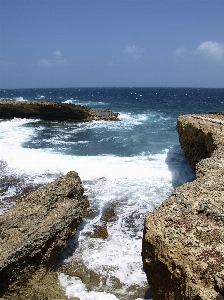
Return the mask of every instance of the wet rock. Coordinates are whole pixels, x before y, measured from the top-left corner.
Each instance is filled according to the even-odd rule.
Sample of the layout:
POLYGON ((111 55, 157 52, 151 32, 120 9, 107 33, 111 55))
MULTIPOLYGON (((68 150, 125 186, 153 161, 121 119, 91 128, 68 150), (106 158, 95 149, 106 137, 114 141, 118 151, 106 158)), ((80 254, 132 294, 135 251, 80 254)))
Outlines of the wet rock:
POLYGON ((95 224, 93 227, 93 232, 87 232, 87 234, 89 237, 96 238, 106 239, 108 238, 107 223, 113 221, 115 216, 115 210, 114 212, 115 206, 115 204, 113 204, 109 207, 104 209, 102 213, 102 215, 98 224, 95 224))
POLYGON ((178 118, 177 127, 181 146, 196 175, 196 180, 178 187, 161 205, 147 216, 145 221, 142 251, 143 266, 153 293, 153 300, 176 300, 180 299, 219 300, 224 299, 224 210, 223 206, 224 196, 224 113, 212 113, 207 115, 183 115, 178 118))
POLYGON ((13 117, 22 118, 39 118, 50 121, 54 120, 61 121, 82 122, 95 120, 118 121, 118 113, 114 113, 109 109, 96 109, 94 110, 88 107, 84 106, 64 103, 47 101, 43 102, 37 101, 22 101, 4 100, 0 100, 0 118, 15 118, 13 117))
POLYGON ((60 254, 65 247, 66 240, 75 234, 77 228, 87 213, 87 209, 89 205, 88 200, 84 193, 81 180, 76 172, 70 172, 59 178, 45 187, 30 193, 29 196, 23 199, 12 208, 4 214, 0 216, 0 297, 7 299, 66 299, 62 292, 59 297, 60 289, 56 286, 54 290, 55 294, 49 295, 50 292, 45 295, 44 289, 50 291, 47 287, 41 284, 35 286, 35 282, 41 282, 42 279, 48 282, 47 278, 56 276, 49 273, 54 272, 54 265, 60 254), (28 293, 29 297, 25 295, 24 293, 28 293), (35 296, 38 293, 40 297, 35 296))

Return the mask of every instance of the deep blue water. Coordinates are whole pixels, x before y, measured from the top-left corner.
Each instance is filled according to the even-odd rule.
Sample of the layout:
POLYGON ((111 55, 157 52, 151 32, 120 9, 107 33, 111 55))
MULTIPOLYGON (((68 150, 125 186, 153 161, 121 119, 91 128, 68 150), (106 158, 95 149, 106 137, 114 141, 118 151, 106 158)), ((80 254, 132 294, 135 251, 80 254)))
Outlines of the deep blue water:
MULTIPOLYGON (((224 109, 224 89, 198 89, 176 88, 71 88, 69 89, 32 89, 10 90, 0 90, 0 98, 8 99, 27 100, 42 100, 71 103, 85 105, 95 108, 109 108, 120 113, 126 118, 130 118, 130 122, 124 125, 108 126, 97 128, 93 126, 84 126, 77 124, 44 124, 41 122, 35 124, 35 138, 23 143, 23 147, 40 149, 48 149, 53 148, 53 151, 66 153, 72 155, 100 155, 133 156, 138 155, 144 152, 156 153, 171 146, 177 142, 177 134, 175 129, 176 119, 180 114, 193 113, 206 113, 213 111, 224 109), (60 144, 60 139, 65 142, 60 144)), ((34 126, 30 122, 27 126, 34 126)))

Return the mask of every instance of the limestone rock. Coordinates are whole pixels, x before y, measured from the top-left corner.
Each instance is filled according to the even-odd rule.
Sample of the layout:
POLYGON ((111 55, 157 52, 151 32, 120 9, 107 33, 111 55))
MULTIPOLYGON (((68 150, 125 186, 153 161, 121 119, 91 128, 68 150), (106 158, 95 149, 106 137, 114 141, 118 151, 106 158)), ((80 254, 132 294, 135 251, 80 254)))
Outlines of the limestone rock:
POLYGON ((115 113, 108 109, 96 109, 94 110, 90 108, 85 106, 63 103, 58 102, 42 101, 22 101, 4 100, 0 100, 0 118, 15 118, 13 117, 22 118, 40 118, 46 120, 68 121, 75 122, 82 122, 96 120, 103 120, 118 121, 118 113, 115 113))
MULTIPOLYGON (((76 172, 70 172, 59 178, 45 187, 33 192, 26 198, 13 207, 3 215, 0 216, 0 298, 9 291, 14 291, 19 290, 35 277, 38 273, 45 274, 49 271, 54 270, 54 265, 60 254, 65 247, 66 240, 75 234, 77 228, 87 213, 87 209, 89 205, 87 197, 83 193, 84 191, 81 180, 76 172)), ((24 299, 21 295, 19 299, 24 299)))
POLYGON ((177 127, 181 146, 185 154, 196 174, 196 180, 185 184, 179 187, 156 209, 147 216, 145 221, 142 253, 144 269, 153 292, 153 300, 180 300, 178 299, 224 300, 224 204, 224 115, 220 113, 212 113, 207 115, 183 115, 178 118, 177 127))

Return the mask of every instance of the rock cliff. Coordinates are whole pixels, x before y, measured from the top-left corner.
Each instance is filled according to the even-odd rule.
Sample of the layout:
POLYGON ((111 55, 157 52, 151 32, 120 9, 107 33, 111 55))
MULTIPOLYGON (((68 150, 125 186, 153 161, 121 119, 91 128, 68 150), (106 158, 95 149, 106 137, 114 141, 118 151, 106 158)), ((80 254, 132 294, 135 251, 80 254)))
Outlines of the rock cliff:
POLYGON ((156 209, 147 216, 145 221, 142 253, 143 267, 153 292, 153 300, 177 300, 181 299, 212 300, 224 300, 224 294, 224 180, 224 113, 211 113, 207 115, 183 115, 178 118, 177 125, 180 143, 190 164, 196 175, 196 179, 179 187, 156 209))
POLYGON ((87 213, 87 209, 89 205, 87 197, 83 195, 84 191, 80 178, 76 172, 69 172, 48 185, 33 192, 3 215, 0 216, 0 298, 7 299, 66 299, 58 287, 54 287, 55 275, 52 273, 48 279, 48 286, 43 286, 47 283, 46 274, 54 270, 55 263, 65 246, 67 239, 75 234, 77 228, 87 213))
POLYGON ((118 121, 118 113, 115 113, 108 109, 92 109, 88 107, 84 106, 64 103, 45 101, 46 102, 34 101, 22 101, 4 100, 0 100, 0 118, 15 118, 13 117, 22 118, 40 118, 46 120, 68 121, 75 122, 82 122, 96 120, 103 120, 118 121))

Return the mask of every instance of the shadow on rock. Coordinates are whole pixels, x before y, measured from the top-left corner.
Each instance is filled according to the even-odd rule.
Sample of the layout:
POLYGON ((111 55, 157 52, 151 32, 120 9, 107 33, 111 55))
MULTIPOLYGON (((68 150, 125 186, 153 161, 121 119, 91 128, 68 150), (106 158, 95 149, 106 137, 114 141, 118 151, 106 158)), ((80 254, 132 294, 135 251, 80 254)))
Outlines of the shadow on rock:
POLYGON ((144 297, 145 300, 148 300, 149 298, 149 300, 153 298, 153 293, 151 287, 149 287, 146 291, 144 297))
POLYGON ((59 271, 58 270, 65 262, 65 260, 72 256, 75 251, 78 247, 79 245, 79 241, 78 241, 80 233, 80 227, 84 226, 83 225, 82 223, 78 228, 76 233, 72 238, 68 239, 66 243, 66 247, 63 252, 62 252, 55 265, 55 271, 59 271))

